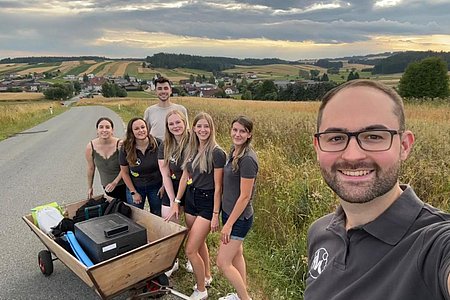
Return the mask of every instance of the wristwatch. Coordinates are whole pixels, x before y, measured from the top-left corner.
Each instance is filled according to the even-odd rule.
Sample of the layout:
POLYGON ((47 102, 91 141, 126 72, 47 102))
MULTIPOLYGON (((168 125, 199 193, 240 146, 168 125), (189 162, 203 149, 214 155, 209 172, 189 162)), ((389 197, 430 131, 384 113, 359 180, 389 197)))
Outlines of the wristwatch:
POLYGON ((136 194, 136 192, 132 191, 130 193, 132 196, 136 194))
POLYGON ((176 198, 174 200, 175 203, 180 204, 181 202, 181 200, 176 198))

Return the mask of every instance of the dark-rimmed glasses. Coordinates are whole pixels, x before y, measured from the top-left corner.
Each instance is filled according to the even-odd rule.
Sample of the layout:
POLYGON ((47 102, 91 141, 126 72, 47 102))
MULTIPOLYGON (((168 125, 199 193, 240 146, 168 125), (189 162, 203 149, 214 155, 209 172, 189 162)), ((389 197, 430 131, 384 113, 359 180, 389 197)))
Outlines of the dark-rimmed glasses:
POLYGON ((366 130, 354 132, 334 131, 327 131, 314 134, 317 139, 320 150, 324 152, 337 152, 344 151, 347 147, 350 141, 351 137, 355 137, 360 148, 366 151, 375 152, 387 151, 391 148, 394 135, 402 133, 404 131, 385 129, 374 129, 370 130, 366 130))

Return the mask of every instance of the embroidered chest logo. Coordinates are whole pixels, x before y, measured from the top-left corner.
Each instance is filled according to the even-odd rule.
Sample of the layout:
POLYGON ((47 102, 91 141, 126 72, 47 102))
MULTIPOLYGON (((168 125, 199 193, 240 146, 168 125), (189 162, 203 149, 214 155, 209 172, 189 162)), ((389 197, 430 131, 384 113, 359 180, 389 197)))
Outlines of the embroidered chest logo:
POLYGON ((328 261, 328 255, 329 257, 327 250, 324 248, 320 248, 315 252, 310 268, 309 273, 312 278, 315 279, 323 272, 327 265, 328 261))

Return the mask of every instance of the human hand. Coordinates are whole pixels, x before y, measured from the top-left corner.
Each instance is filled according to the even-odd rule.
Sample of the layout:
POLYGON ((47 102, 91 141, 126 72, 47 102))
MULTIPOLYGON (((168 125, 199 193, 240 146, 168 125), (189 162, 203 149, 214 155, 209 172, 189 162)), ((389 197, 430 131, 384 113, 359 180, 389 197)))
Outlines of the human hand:
POLYGON ((169 214, 166 216, 164 220, 167 221, 171 221, 174 216, 177 221, 179 217, 179 205, 175 203, 174 202, 171 206, 171 210, 169 214))
POLYGON ((213 216, 211 222, 211 231, 214 232, 219 230, 219 215, 217 214, 213 214, 213 216))
POLYGON ((92 187, 88 189, 88 191, 87 198, 90 199, 93 197, 93 188, 92 187))
POLYGON ((165 190, 164 186, 160 186, 162 187, 158 190, 157 196, 158 195, 160 199, 164 196, 165 190))
POLYGON ((116 187, 116 183, 114 182, 113 182, 109 183, 109 184, 105 186, 105 192, 109 192, 108 193, 112 192, 115 188, 116 187))
POLYGON ((221 239, 222 243, 226 245, 230 240, 231 230, 232 232, 232 227, 227 224, 225 224, 222 229, 221 232, 221 239))
POLYGON ((136 191, 134 195, 132 195, 133 203, 138 204, 140 204, 142 202, 142 198, 140 194, 137 192, 136 191))

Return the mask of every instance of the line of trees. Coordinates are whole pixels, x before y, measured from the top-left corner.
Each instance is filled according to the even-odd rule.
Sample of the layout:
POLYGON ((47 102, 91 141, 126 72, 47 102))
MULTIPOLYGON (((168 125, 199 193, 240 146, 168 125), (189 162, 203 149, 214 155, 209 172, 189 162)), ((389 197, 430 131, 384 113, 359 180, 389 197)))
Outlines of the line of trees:
POLYGON ((280 64, 291 64, 292 62, 275 58, 255 59, 249 58, 243 59, 224 57, 208 57, 191 55, 181 54, 158 53, 151 56, 147 56, 146 61, 148 63, 153 67, 158 68, 166 68, 170 69, 179 68, 187 68, 198 69, 213 72, 219 72, 224 70, 233 68, 237 65, 244 65, 248 66, 257 65, 280 64))
POLYGON ((265 81, 253 82, 245 86, 239 86, 242 93, 241 99, 246 100, 256 99, 261 100, 295 101, 299 101, 318 100, 328 91, 337 86, 336 82, 328 81, 318 82, 314 84, 307 85, 300 83, 289 84, 285 87, 277 87, 272 80, 263 80, 265 81))

